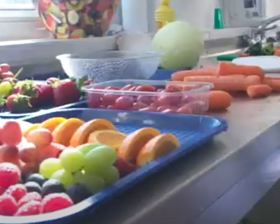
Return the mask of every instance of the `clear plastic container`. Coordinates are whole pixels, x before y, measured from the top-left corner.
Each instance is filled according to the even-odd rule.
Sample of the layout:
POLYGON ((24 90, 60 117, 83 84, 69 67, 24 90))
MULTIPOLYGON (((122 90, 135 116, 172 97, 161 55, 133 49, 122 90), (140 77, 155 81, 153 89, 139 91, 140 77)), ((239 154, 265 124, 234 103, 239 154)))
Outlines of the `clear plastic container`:
POLYGON ((88 105, 90 108, 111 109, 137 111, 171 113, 196 114, 202 114, 209 110, 209 92, 213 87, 213 85, 208 83, 187 83, 168 81, 135 80, 116 80, 90 85, 84 88, 84 90, 87 94, 88 105))
POLYGON ((79 55, 65 54, 57 56, 57 58, 60 62, 66 74, 71 78, 81 78, 87 75, 89 79, 95 82, 101 82, 118 79, 149 79, 156 71, 160 64, 161 54, 154 52, 148 52, 140 53, 136 52, 120 51, 104 51, 100 52, 95 52, 91 54, 79 55))

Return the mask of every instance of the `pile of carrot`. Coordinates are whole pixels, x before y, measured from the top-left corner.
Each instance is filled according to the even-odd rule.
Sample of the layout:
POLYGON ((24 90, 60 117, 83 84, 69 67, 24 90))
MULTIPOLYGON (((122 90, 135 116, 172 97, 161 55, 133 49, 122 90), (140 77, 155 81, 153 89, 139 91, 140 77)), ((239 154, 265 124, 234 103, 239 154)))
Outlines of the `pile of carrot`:
POLYGON ((280 92, 280 78, 271 78, 265 77, 265 73, 260 67, 256 66, 251 66, 237 65, 232 63, 226 62, 221 62, 217 67, 213 68, 204 68, 193 70, 181 71, 177 72, 172 75, 172 81, 197 82, 206 82, 214 84, 214 90, 210 94, 210 110, 223 110, 228 108, 231 104, 232 99, 230 95, 231 92, 246 92, 250 98, 258 98, 265 97, 269 96, 272 92, 280 92))

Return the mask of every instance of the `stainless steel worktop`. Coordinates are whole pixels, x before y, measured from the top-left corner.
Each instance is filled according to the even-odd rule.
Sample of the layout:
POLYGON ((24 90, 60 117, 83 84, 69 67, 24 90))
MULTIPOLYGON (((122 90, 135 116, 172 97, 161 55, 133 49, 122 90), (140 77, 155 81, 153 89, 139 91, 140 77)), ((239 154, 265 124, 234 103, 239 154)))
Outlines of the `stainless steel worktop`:
POLYGON ((234 224, 251 209, 254 204, 265 194, 280 176, 279 168, 275 165, 280 157, 278 150, 280 145, 280 96, 272 96, 266 99, 250 100, 246 98, 237 98, 228 112, 215 115, 228 119, 229 130, 220 135, 196 152, 189 155, 149 178, 102 207, 91 217, 92 223, 107 224, 141 224, 145 223, 160 224, 170 223, 183 224, 198 223, 217 224, 221 223, 234 224))

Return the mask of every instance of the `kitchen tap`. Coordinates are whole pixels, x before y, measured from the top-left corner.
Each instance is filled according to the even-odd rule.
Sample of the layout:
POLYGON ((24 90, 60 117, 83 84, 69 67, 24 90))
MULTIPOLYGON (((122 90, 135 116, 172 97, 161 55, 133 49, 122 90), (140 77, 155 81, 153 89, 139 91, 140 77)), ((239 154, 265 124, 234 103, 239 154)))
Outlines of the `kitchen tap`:
POLYGON ((261 41, 265 39, 265 35, 267 31, 273 30, 279 27, 276 24, 272 26, 270 25, 278 21, 280 21, 280 15, 278 15, 273 17, 272 17, 265 20, 261 22, 261 23, 258 27, 254 28, 252 33, 253 39, 254 42, 261 41))

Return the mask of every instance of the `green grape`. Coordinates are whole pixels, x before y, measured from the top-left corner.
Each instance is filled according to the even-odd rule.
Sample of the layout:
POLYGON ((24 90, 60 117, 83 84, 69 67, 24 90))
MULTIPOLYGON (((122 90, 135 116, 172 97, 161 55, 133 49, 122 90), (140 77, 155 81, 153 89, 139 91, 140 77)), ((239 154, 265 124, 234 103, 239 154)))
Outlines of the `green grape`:
POLYGON ((57 171, 63 168, 59 159, 54 158, 51 158, 44 160, 40 165, 39 171, 41 175, 48 179, 57 171))
POLYGON ((80 146, 76 149, 80 151, 85 155, 91 151, 95 148, 99 146, 103 146, 100 144, 85 144, 80 146))
POLYGON ((102 171, 101 172, 99 176, 101 176, 104 180, 107 186, 111 186, 112 185, 120 179, 120 175, 118 169, 116 167, 112 166, 112 167, 105 169, 102 171))
POLYGON ((81 171, 83 172, 79 172, 74 175, 75 182, 78 184, 80 184, 86 187, 89 191, 93 193, 93 194, 98 192, 105 188, 105 181, 100 177, 92 174, 88 174, 88 173, 81 171))
POLYGON ((79 150, 75 149, 69 149, 62 152, 59 158, 61 162, 61 163, 65 170, 71 173, 76 172, 84 168, 85 162, 85 158, 83 154, 79 150))
POLYGON ((66 189, 70 187, 75 184, 74 178, 72 174, 63 169, 61 169, 54 173, 51 177, 51 179, 55 179, 59 181, 63 184, 66 189))
POLYGON ((6 97, 10 95, 13 89, 13 87, 11 83, 7 81, 3 82, 0 84, 0 97, 6 97))
POLYGON ((107 168, 111 167, 115 162, 117 158, 117 156, 116 151, 108 146, 103 145, 93 149, 93 150, 86 154, 85 159, 85 169, 87 172, 94 173, 98 173, 107 168))

